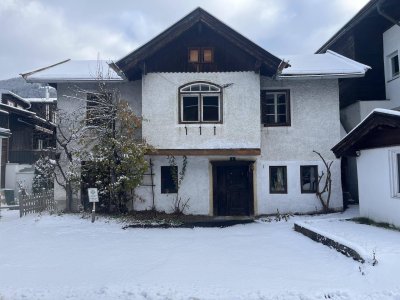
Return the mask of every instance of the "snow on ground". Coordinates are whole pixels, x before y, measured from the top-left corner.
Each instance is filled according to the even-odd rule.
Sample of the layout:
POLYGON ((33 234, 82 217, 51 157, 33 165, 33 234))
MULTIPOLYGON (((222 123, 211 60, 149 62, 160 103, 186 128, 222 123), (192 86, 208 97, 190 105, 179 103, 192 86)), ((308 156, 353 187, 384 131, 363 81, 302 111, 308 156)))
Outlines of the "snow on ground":
MULTIPOLYGON (((374 240, 377 244, 377 255, 379 262, 378 266, 363 265, 329 248, 311 240, 293 230, 293 222, 297 220, 310 221, 321 217, 295 217, 286 222, 257 223, 223 228, 167 229, 121 229, 121 224, 103 219, 92 224, 89 219, 82 219, 79 215, 45 216, 30 215, 20 219, 17 211, 2 211, 0 221, 0 299, 145 299, 149 300, 158 299, 302 299, 400 299, 400 281, 397 274, 400 267, 399 247, 390 240, 400 240, 400 233, 369 227, 355 232, 354 236, 361 234, 369 235, 371 243, 367 247, 375 247, 374 240)), ((323 219, 337 218, 342 216, 335 214, 323 219)), ((339 224, 353 224, 349 222, 335 221, 339 224)))

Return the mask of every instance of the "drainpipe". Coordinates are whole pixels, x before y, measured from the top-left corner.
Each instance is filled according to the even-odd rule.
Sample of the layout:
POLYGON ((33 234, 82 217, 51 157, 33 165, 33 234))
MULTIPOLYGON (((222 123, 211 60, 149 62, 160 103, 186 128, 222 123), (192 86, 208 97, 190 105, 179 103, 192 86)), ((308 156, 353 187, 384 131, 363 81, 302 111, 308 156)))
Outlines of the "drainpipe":
POLYGON ((378 1, 377 6, 377 12, 386 19, 391 22, 395 25, 396 25, 400 26, 400 21, 398 21, 386 14, 381 8, 381 1, 378 1))

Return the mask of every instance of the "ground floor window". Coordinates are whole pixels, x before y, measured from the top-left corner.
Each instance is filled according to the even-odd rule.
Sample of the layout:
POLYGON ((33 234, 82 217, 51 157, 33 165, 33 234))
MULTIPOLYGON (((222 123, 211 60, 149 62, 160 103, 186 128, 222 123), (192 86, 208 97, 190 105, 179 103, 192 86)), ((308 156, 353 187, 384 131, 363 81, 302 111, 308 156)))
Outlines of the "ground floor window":
POLYGON ((172 193, 177 193, 176 179, 175 181, 174 179, 174 174, 177 175, 178 173, 178 167, 176 166, 161 166, 161 193, 165 194, 172 193))
POLYGON ((300 170, 301 188, 301 193, 314 193, 317 191, 318 175, 318 166, 316 165, 311 165, 307 166, 300 166, 300 170))
POLYGON ((283 194, 287 193, 287 167, 285 166, 270 166, 269 169, 270 192, 272 194, 279 194, 279 193, 283 194))

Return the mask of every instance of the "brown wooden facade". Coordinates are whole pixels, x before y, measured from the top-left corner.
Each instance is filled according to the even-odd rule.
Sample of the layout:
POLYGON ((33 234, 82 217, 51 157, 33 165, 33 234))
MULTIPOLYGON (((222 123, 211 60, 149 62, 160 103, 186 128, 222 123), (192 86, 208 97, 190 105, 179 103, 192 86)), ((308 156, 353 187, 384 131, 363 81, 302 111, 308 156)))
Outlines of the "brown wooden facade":
POLYGON ((4 188, 5 182, 5 169, 7 163, 34 164, 45 152, 53 156, 55 147, 55 125, 41 117, 37 113, 30 111, 31 107, 29 103, 11 93, 9 94, 2 92, 1 97, 0 109, 8 114, 0 114, 2 125, 6 120, 10 134, 8 138, 2 139, 1 174, 1 188, 4 188))
POLYGON ((337 33, 318 50, 317 53, 323 53, 328 50, 332 50, 347 57, 367 65, 371 66, 372 69, 367 72, 364 78, 344 79, 339 80, 340 90, 340 104, 342 108, 347 106, 359 100, 386 100, 384 71, 383 48, 383 33, 395 24, 390 21, 379 13, 378 6, 383 13, 388 15, 395 20, 400 20, 400 8, 398 0, 388 0, 380 1, 374 0, 369 3, 351 20, 337 33))
POLYGON ((129 80, 140 79, 143 74, 154 72, 219 72, 242 71, 255 71, 267 76, 272 76, 276 74, 279 67, 285 65, 281 60, 230 28, 202 9, 198 8, 147 43, 117 62, 114 66, 117 71, 122 70, 129 80), (212 51, 212 59, 208 62, 201 61, 197 62, 190 62, 189 55, 190 49, 207 49, 212 51))
POLYGON ((370 115, 343 139, 331 149, 337 157, 348 156, 357 156, 358 150, 377 148, 391 146, 400 145, 400 116, 398 115, 374 111, 371 115, 370 115))

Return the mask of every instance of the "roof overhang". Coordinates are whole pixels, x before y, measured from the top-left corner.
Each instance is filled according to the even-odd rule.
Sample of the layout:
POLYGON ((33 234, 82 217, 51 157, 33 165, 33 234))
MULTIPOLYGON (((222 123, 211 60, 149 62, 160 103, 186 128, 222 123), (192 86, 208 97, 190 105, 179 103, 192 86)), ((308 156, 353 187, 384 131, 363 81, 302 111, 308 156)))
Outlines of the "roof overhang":
POLYGON ((374 109, 367 117, 354 128, 338 143, 331 149, 338 158, 344 156, 357 156, 357 152, 364 149, 385 147, 389 146, 400 145, 400 112, 386 109, 374 109))
POLYGON ((73 82, 88 83, 100 83, 98 82, 116 83, 125 82, 126 78, 120 73, 116 72, 109 62, 102 60, 74 60, 69 59, 35 70, 19 74, 29 83, 39 83, 52 84, 73 82))

